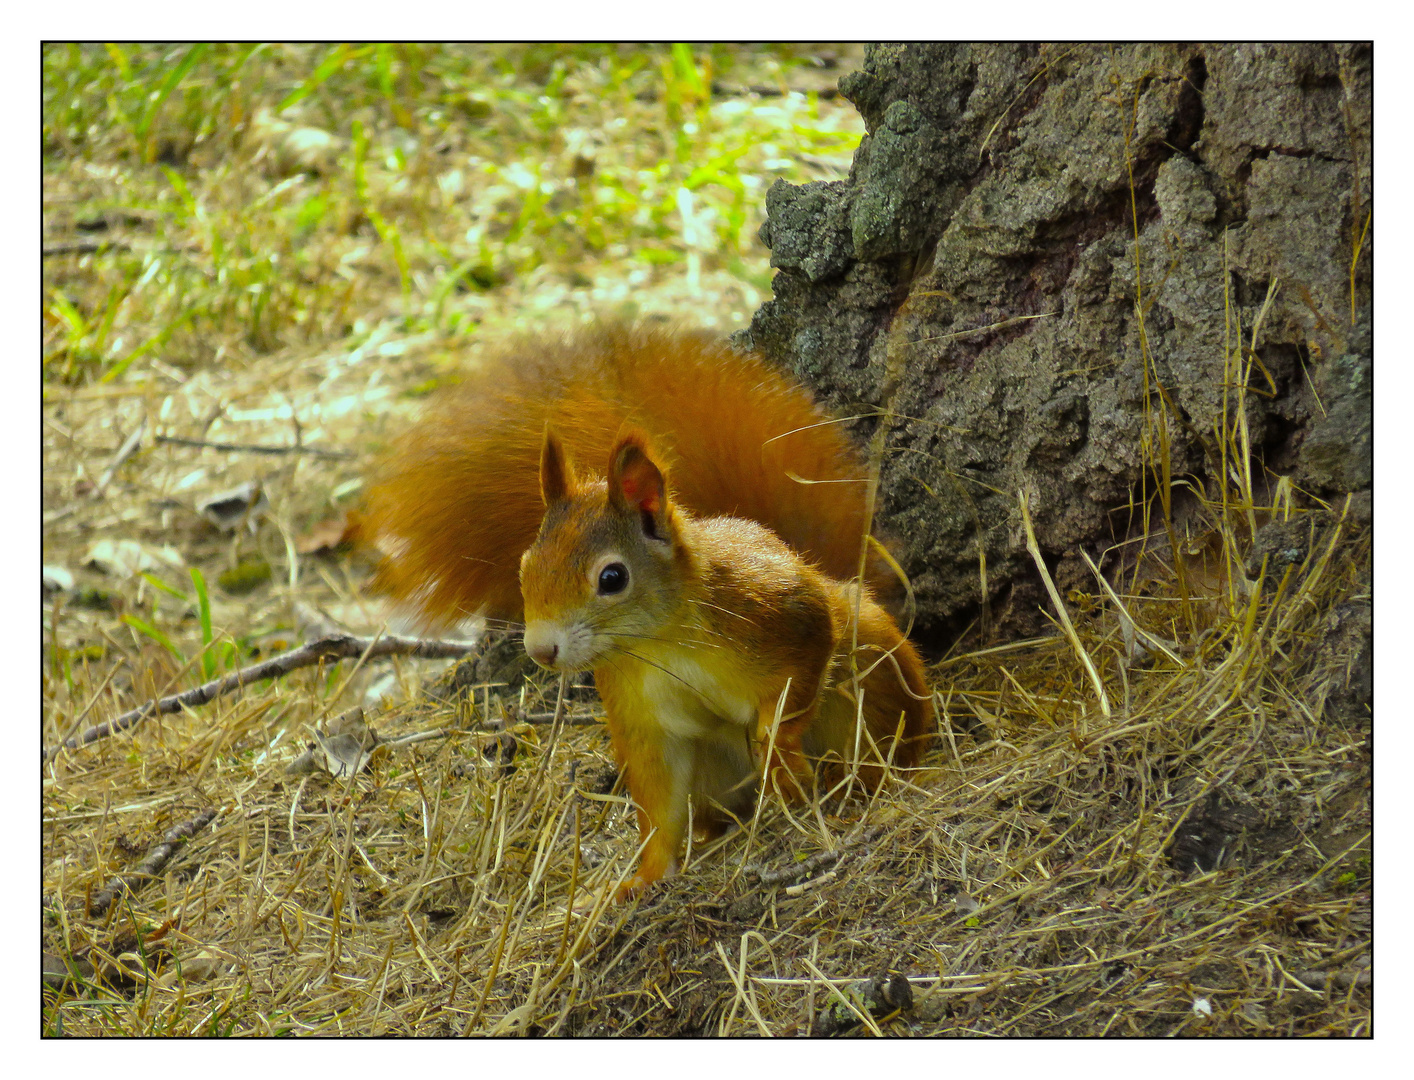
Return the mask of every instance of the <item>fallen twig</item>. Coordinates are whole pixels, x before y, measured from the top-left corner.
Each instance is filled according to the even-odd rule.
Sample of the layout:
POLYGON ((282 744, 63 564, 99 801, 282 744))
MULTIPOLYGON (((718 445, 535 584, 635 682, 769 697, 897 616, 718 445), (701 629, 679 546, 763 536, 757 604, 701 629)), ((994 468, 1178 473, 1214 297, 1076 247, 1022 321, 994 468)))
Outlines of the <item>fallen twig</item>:
POLYGON ((736 85, 715 81, 711 85, 712 95, 718 97, 742 97, 752 95, 762 97, 782 97, 792 93, 807 94, 813 93, 821 100, 831 100, 838 96, 838 88, 833 86, 822 86, 817 88, 803 87, 775 86, 764 84, 736 85))
POLYGON ((813 876, 819 871, 832 867, 857 846, 873 842, 883 833, 881 828, 873 827, 843 839, 835 849, 819 852, 795 864, 779 869, 768 869, 759 864, 748 864, 744 869, 745 875, 755 878, 763 886, 770 887, 782 884, 790 884, 813 876))
POLYGON ((114 719, 87 729, 80 735, 69 738, 45 753, 44 760, 50 760, 62 749, 76 749, 131 727, 150 716, 173 713, 187 707, 199 706, 256 682, 285 675, 295 670, 333 659, 357 658, 374 659, 392 655, 405 655, 436 659, 462 657, 478 647, 473 643, 394 637, 360 638, 349 635, 332 635, 309 643, 183 693, 148 702, 114 719))
POLYGON ((266 445, 219 442, 159 434, 155 437, 155 441, 160 443, 228 452, 243 452, 272 455, 299 453, 330 459, 345 460, 354 457, 351 453, 303 445, 270 446, 266 445))
MULTIPOLYGON (((522 722, 534 725, 549 725, 555 723, 556 713, 548 711, 532 713, 519 713, 508 716, 508 724, 522 722)), ((604 723, 601 717, 590 713, 565 715, 560 719, 565 725, 580 726, 592 726, 604 723)), ((493 724, 490 730, 501 730, 493 724)))
POLYGON ((787 887, 784 891, 789 898, 802 895, 806 892, 823 886, 836 878, 836 870, 830 870, 818 877, 787 887))
POLYGON ((131 889, 140 882, 151 878, 160 873, 176 852, 188 839, 212 821, 220 813, 218 809, 213 808, 204 811, 195 817, 168 830, 158 844, 152 848, 135 870, 130 873, 118 876, 89 900, 88 915, 99 916, 105 914, 119 893, 131 889))
POLYGON ((105 240, 101 241, 64 241, 42 247, 42 257, 50 257, 68 254, 89 254, 110 250, 127 251, 132 249, 129 244, 114 240, 105 240))
MULTIPOLYGON (((713 81, 710 88, 713 97, 737 97, 756 96, 768 98, 783 97, 793 93, 806 94, 814 93, 820 100, 831 100, 838 96, 838 88, 832 86, 810 87, 801 87, 775 86, 764 84, 736 85, 713 81)), ((635 98, 640 101, 652 102, 659 100, 660 92, 653 87, 636 93, 635 98)))

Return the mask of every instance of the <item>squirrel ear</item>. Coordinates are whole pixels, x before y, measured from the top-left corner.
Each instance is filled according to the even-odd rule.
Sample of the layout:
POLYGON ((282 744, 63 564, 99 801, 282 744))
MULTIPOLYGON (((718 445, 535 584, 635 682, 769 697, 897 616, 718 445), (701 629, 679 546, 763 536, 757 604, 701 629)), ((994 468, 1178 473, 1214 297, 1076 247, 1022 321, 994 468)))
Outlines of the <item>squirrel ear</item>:
POLYGON ((542 498, 546 506, 568 499, 575 482, 573 467, 554 430, 547 426, 545 430, 540 463, 540 486, 542 498))
POLYGON ((668 505, 666 483, 663 473, 650 455, 646 436, 640 431, 631 431, 620 438, 613 452, 608 477, 609 498, 612 505, 621 511, 640 514, 646 535, 656 539, 667 539, 666 516, 668 505))

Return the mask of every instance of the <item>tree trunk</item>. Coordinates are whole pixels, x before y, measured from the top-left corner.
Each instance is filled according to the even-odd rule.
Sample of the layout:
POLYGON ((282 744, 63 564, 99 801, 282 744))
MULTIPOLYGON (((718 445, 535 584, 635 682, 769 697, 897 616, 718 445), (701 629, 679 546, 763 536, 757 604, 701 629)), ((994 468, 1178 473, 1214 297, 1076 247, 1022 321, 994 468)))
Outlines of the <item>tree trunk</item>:
POLYGON ((875 45, 839 88, 860 109, 868 129, 847 181, 773 186, 762 236, 772 250, 775 298, 759 310, 740 340, 791 368, 859 422, 866 440, 887 412, 877 522, 893 543, 919 600, 919 628, 943 642, 982 615, 994 635, 1035 631, 1042 597, 1017 507, 1025 491, 1040 546, 1061 590, 1091 586, 1079 549, 1114 566, 1133 556, 1138 535, 1158 536, 1161 558, 1185 557, 1163 546, 1200 518, 1222 479, 1261 506, 1280 476, 1327 502, 1355 491, 1354 512, 1368 518, 1370 505, 1371 51, 1369 45, 920 45, 875 45))

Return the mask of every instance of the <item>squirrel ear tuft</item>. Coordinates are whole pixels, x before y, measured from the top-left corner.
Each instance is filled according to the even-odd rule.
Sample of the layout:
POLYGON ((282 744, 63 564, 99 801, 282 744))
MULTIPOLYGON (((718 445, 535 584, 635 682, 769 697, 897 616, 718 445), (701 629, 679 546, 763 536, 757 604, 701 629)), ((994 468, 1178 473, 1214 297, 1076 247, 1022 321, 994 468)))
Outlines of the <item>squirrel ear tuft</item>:
POLYGON ((632 430, 621 436, 612 453, 608 479, 609 500, 616 508, 641 515, 648 535, 661 539, 665 537, 664 519, 668 505, 666 481, 662 471, 652 458, 646 435, 642 431, 632 430))
POLYGON ((547 507, 568 498, 575 483, 573 467, 559 439, 553 430, 547 425, 545 430, 540 463, 540 486, 542 498, 547 507))

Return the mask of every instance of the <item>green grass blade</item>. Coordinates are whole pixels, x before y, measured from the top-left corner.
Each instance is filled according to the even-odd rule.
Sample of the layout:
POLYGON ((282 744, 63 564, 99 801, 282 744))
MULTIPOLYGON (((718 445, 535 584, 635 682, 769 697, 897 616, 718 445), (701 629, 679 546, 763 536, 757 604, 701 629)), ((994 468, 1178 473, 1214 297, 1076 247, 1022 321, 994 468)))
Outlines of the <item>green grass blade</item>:
POLYGON ((122 375, 137 359, 154 349, 161 347, 175 331, 193 319, 199 312, 198 308, 192 307, 180 315, 165 327, 107 370, 99 381, 102 383, 110 382, 122 375))
POLYGON ((162 632, 143 620, 131 614, 123 614, 120 621, 164 647, 180 664, 185 664, 186 658, 182 651, 162 632))
POLYGON ((95 356, 101 356, 120 306, 127 293, 121 283, 114 283, 110 288, 102 319, 94 332, 91 347, 95 356))
POLYGON ((192 193, 184 178, 174 170, 164 166, 162 171, 177 194, 187 212, 195 219, 199 214, 198 206, 192 193))
POLYGON ((140 575, 148 584, 158 590, 184 602, 190 602, 188 596, 151 573, 144 572, 140 575))
POLYGON ((674 72, 678 80, 684 84, 694 98, 701 99, 706 96, 701 74, 690 45, 681 42, 672 44, 671 49, 674 72))
POLYGON ((87 324, 82 315, 63 293, 53 290, 50 312, 69 326, 71 343, 75 343, 87 333, 87 324))
POLYGON ((343 66, 354 54, 350 45, 346 43, 337 46, 329 53, 312 74, 280 103, 276 111, 281 112, 303 100, 343 66))
POLYGON ((366 160, 370 146, 366 128, 356 119, 352 124, 353 144, 353 175, 356 193, 366 215, 381 239, 390 246, 399 275, 401 292, 405 300, 411 295, 410 266, 404 249, 400 232, 395 225, 382 214, 373 202, 367 181, 366 160))
POLYGON ((173 92, 209 48, 207 43, 198 43, 190 48, 180 62, 168 74, 136 125, 135 131, 144 160, 150 161, 152 156, 150 144, 147 137, 152 124, 162 107, 173 92))
POLYGON ((105 49, 117 68, 122 79, 126 81, 132 79, 132 71, 130 62, 120 46, 115 43, 105 43, 105 49))

